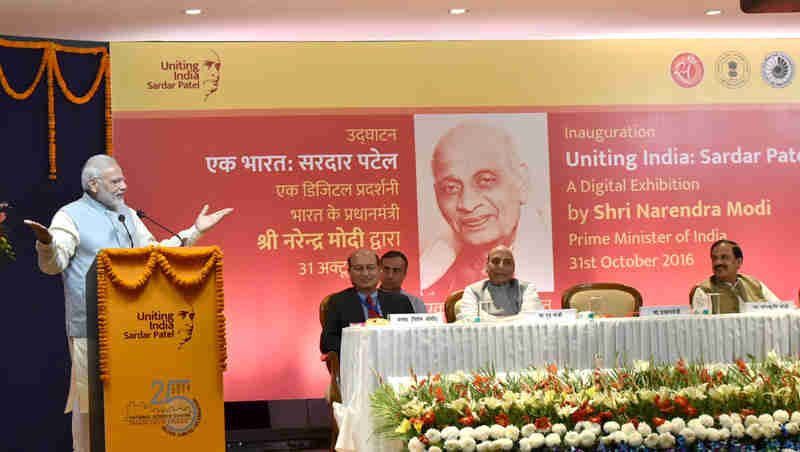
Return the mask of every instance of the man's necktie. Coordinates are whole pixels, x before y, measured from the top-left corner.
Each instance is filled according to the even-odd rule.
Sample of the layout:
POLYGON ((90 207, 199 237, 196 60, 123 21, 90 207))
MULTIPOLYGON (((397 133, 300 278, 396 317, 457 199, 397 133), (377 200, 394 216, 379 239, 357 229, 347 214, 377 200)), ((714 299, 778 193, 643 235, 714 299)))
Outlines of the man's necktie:
POLYGON ((368 305, 368 318, 379 318, 380 316, 377 311, 377 307, 376 306, 375 301, 371 296, 367 296, 366 298, 368 305))

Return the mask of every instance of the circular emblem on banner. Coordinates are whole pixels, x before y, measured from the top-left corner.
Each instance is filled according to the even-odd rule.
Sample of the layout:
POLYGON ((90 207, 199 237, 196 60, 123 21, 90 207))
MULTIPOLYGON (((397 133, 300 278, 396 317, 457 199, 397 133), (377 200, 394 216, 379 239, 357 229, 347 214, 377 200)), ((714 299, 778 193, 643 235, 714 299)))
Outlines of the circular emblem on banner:
POLYGON ((670 73, 673 80, 680 86, 684 88, 690 88, 698 85, 702 80, 704 76, 704 67, 702 61, 693 53, 685 52, 676 56, 672 61, 670 68, 670 73))
POLYGON ((722 54, 716 62, 715 70, 717 77, 721 84, 729 88, 740 88, 749 82, 751 75, 751 71, 749 62, 742 53, 733 51, 729 51, 722 54))
POLYGON ((785 53, 776 51, 769 54, 762 63, 761 70, 763 79, 771 86, 777 88, 786 87, 791 83, 795 73, 795 66, 793 60, 785 53))

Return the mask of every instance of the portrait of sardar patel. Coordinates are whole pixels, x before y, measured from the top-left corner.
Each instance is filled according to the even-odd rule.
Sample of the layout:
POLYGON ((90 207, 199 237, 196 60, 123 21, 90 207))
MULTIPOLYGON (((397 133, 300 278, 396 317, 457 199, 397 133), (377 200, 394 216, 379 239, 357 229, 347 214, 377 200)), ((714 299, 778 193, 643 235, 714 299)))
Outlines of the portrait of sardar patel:
POLYGON ((417 173, 420 178, 420 236, 422 252, 420 262, 422 294, 424 298, 443 300, 449 294, 485 277, 485 261, 489 250, 500 245, 510 247, 518 258, 516 270, 517 277, 534 283, 540 292, 553 291, 553 271, 549 168, 546 115, 533 113, 513 114, 415 115, 415 147, 417 154, 417 173))

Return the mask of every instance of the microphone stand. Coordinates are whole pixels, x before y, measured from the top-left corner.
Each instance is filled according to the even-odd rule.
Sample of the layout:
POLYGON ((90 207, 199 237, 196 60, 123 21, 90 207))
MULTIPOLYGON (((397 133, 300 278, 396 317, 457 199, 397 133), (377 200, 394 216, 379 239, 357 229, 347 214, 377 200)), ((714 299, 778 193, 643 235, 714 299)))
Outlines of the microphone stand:
POLYGON ((147 219, 162 229, 176 237, 180 240, 181 247, 185 245, 185 239, 183 238, 177 233, 162 225, 152 218, 146 215, 144 211, 140 210, 135 210, 136 214, 141 218, 147 219))
POLYGON ((126 223, 125 222, 125 217, 122 213, 118 216, 118 220, 122 223, 129 238, 131 244, 131 248, 134 248, 134 243, 131 235, 126 223))

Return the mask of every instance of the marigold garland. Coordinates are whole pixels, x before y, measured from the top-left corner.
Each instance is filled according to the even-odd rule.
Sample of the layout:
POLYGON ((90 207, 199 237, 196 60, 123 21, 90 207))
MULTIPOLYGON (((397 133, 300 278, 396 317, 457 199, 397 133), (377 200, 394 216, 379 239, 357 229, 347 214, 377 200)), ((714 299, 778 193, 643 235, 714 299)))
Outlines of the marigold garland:
POLYGON ((227 352, 225 334, 224 300, 222 272, 222 251, 217 247, 201 250, 189 248, 155 247, 135 249, 106 249, 98 253, 97 262, 98 292, 98 316, 100 377, 103 381, 111 377, 108 359, 109 349, 108 331, 109 325, 107 314, 108 309, 107 286, 108 282, 129 291, 139 290, 144 287, 157 268, 175 285, 184 288, 191 288, 201 284, 214 272, 215 283, 216 337, 218 361, 218 366, 221 371, 227 370, 227 352), (126 279, 121 277, 114 271, 112 257, 147 257, 143 272, 138 278, 126 279), (208 258, 198 274, 187 277, 180 276, 170 263, 171 260, 194 258, 203 257, 208 258))
POLYGON ((21 92, 15 91, 10 85, 0 65, 0 84, 8 95, 17 100, 26 100, 31 96, 41 79, 43 73, 47 70, 48 88, 48 134, 49 178, 55 180, 57 175, 56 158, 54 93, 54 77, 65 97, 71 102, 77 104, 85 104, 93 98, 99 87, 100 82, 105 78, 105 116, 106 154, 112 155, 111 107, 110 60, 107 49, 103 47, 85 48, 64 46, 53 42, 25 42, 0 39, 0 46, 16 48, 37 49, 43 49, 42 61, 34 80, 28 88, 21 92), (82 96, 76 96, 69 88, 60 70, 57 57, 57 52, 100 55, 101 59, 99 69, 91 88, 82 96))

